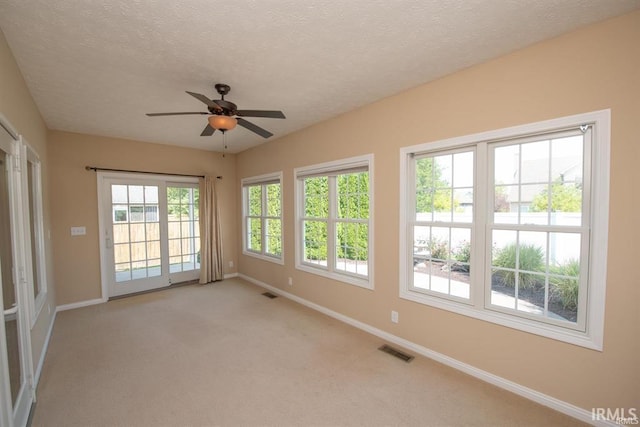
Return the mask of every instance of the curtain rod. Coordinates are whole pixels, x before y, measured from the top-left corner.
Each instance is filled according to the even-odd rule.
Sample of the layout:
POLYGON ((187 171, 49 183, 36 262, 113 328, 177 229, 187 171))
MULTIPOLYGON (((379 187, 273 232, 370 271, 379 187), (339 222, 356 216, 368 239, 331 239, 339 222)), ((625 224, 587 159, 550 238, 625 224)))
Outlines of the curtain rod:
MULTIPOLYGON (((84 168, 88 171, 101 171, 116 172, 135 173, 144 174, 165 175, 176 176, 189 177, 204 178, 204 175, 200 175, 182 174, 157 172, 147 171, 143 171, 120 169, 104 168, 89 166, 87 166, 84 168)), ((216 176, 217 179, 222 179, 222 176, 216 176)))

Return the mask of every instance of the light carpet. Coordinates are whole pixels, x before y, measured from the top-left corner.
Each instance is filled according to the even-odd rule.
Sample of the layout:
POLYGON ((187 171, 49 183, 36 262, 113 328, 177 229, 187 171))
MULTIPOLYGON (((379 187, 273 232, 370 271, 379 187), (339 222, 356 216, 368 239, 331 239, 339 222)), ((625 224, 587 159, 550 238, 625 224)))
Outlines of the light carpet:
POLYGON ((378 338, 284 298, 269 299, 261 295, 264 290, 238 278, 203 286, 195 285, 136 296, 58 314, 40 382, 33 426, 462 426, 558 426, 581 425, 578 421, 420 356, 408 364, 377 349, 383 342, 378 338))

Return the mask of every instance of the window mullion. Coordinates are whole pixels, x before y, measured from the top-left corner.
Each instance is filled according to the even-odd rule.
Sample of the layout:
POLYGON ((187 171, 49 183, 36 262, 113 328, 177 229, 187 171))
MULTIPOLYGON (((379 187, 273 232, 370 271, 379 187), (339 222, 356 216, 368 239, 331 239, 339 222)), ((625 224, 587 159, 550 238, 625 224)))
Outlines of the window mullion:
MULTIPOLYGON (((595 162, 594 151, 594 137, 593 126, 588 126, 584 132, 583 139, 583 168, 582 191, 582 212, 581 249, 580 253, 581 259, 589 259, 592 248, 592 223, 594 206, 592 211, 593 180, 592 169, 592 162, 595 162)), ((586 325, 588 313, 588 296, 592 294, 588 280, 590 273, 590 265, 586 262, 581 262, 579 276, 578 316, 577 321, 579 325, 586 325)))
POLYGON ((474 242, 471 248, 471 260, 470 264, 471 274, 471 293, 470 298, 473 306, 479 309, 485 307, 485 301, 489 301, 490 293, 490 286, 485 287, 485 283, 490 283, 491 268, 490 268, 491 258, 490 226, 482 226, 492 222, 492 204, 490 200, 495 198, 494 193, 495 189, 494 178, 488 171, 492 169, 493 157, 488 155, 487 143, 479 143, 476 147, 475 153, 474 200, 474 216, 472 220, 472 234, 474 242))
POLYGON ((242 190, 242 211, 243 215, 242 220, 243 221, 242 228, 242 238, 243 250, 248 250, 249 246, 249 241, 248 234, 250 229, 248 223, 249 213, 248 209, 249 203, 248 204, 249 192, 249 187, 243 185, 242 190))
POLYGON ((336 176, 328 176, 328 189, 329 205, 327 223, 327 266, 328 270, 334 272, 336 268, 336 263, 335 259, 336 255, 336 245, 337 233, 336 229, 337 217, 337 181, 336 176))
MULTIPOLYGON (((160 252, 162 275, 166 275, 166 277, 170 277, 170 270, 169 237, 168 204, 167 185, 166 181, 161 181, 157 183, 158 191, 158 210, 160 246, 160 252)), ((169 278, 169 283, 172 281, 169 278)))
POLYGON ((261 214, 260 218, 261 224, 261 254, 266 256, 267 252, 266 248, 267 236, 266 218, 267 208, 267 187, 264 183, 261 186, 261 214))
POLYGON ((417 185, 416 180, 416 156, 412 154, 406 162, 407 166, 406 177, 406 188, 402 189, 406 195, 406 203, 407 203, 405 220, 407 225, 403 231, 406 233, 406 247, 399 249, 405 251, 406 260, 405 264, 399 267, 407 271, 406 277, 408 289, 414 289, 413 260, 413 250, 415 242, 414 229, 419 224, 416 218, 416 189, 417 185))

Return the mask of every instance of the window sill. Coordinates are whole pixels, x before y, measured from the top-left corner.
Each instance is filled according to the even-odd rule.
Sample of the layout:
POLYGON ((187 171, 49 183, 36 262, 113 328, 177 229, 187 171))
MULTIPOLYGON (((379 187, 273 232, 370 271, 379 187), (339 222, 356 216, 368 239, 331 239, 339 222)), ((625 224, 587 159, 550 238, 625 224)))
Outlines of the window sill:
POLYGON ((367 279, 363 279, 353 276, 330 271, 328 269, 321 267, 317 267, 307 264, 296 263, 296 269, 338 281, 370 290, 374 290, 374 287, 372 278, 367 279))
POLYGON ((255 258, 266 261, 281 265, 284 265, 284 261, 282 256, 278 257, 267 255, 262 254, 246 250, 243 250, 243 255, 249 256, 255 258))
POLYGON ((405 289, 400 289, 400 298, 408 300, 477 319, 533 334, 579 346, 599 351, 603 350, 602 342, 587 333, 529 320, 515 316, 487 309, 478 309, 471 305, 456 302, 441 298, 431 296, 405 289))

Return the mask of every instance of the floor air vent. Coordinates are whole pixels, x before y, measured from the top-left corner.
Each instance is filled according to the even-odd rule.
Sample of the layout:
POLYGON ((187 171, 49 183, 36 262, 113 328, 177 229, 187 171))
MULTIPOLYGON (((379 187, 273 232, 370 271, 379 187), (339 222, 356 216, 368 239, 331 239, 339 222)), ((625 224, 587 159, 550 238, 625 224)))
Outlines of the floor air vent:
POLYGON ((267 297, 271 299, 277 298, 277 295, 274 294, 270 292, 264 292, 266 293, 262 293, 262 295, 267 297))
POLYGON ((383 345, 378 349, 384 352, 402 360, 408 363, 409 362, 414 359, 414 356, 412 356, 394 348, 388 345, 383 345))

